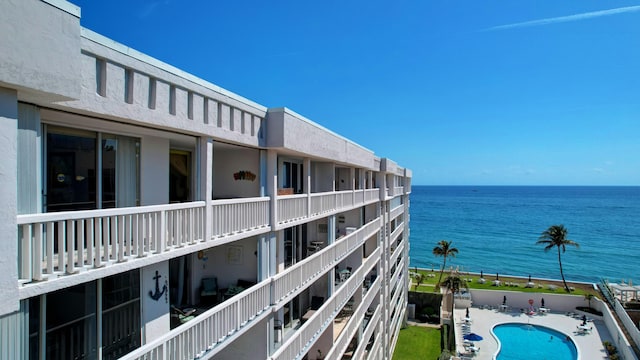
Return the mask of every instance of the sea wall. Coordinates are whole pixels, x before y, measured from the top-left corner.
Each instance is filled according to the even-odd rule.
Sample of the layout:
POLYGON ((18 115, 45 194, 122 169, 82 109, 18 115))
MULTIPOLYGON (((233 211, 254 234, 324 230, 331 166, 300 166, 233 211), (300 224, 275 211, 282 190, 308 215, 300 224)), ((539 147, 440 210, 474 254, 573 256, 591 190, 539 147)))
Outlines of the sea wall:
MULTIPOLYGON (((583 296, 573 295, 541 293, 531 293, 501 290, 482 290, 470 289, 473 306, 480 306, 484 305, 495 306, 502 304, 506 296, 506 304, 512 308, 519 308, 528 309, 530 298, 534 301, 533 306, 537 308, 541 306, 541 298, 545 300, 545 307, 549 308, 553 312, 563 312, 574 311, 577 306, 587 306, 588 304, 583 296)), ((592 306, 596 305, 592 299, 592 306)))

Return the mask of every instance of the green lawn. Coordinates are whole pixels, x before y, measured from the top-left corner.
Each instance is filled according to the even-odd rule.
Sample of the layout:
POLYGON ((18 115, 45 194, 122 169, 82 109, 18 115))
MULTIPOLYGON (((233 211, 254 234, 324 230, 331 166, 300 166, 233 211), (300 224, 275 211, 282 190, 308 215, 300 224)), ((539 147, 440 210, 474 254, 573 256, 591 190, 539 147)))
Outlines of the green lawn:
POLYGON ((393 356, 393 360, 426 360, 433 360, 438 358, 441 352, 440 349, 441 334, 439 329, 415 326, 411 326, 400 330, 398 339, 393 356))
MULTIPOLYGON (((535 293, 546 293, 567 294, 564 289, 561 281, 555 281, 532 279, 536 286, 532 288, 524 288, 527 279, 509 277, 510 276, 499 276, 502 282, 502 286, 492 286, 492 281, 495 277, 495 274, 485 274, 486 284, 477 283, 479 275, 469 274, 461 274, 460 277, 473 280, 467 283, 470 289, 500 290, 504 290, 535 293), (514 282, 519 284, 519 286, 506 286, 505 282, 514 282), (551 291, 548 287, 550 285, 555 285, 556 289, 551 291)), ((432 272, 428 270, 418 270, 425 275, 431 274, 432 277, 425 276, 423 281, 417 291, 422 292, 433 292, 435 284, 439 275, 439 271, 432 272)), ((571 295, 582 295, 590 293, 599 298, 598 292, 594 290, 589 284, 578 284, 567 281, 568 285, 574 287, 575 290, 571 292, 571 295)), ((415 291, 415 280, 412 279, 411 291, 415 291)), ((446 271, 443 276, 443 280, 448 275, 446 271)), ((410 268, 409 271, 416 272, 410 268)))

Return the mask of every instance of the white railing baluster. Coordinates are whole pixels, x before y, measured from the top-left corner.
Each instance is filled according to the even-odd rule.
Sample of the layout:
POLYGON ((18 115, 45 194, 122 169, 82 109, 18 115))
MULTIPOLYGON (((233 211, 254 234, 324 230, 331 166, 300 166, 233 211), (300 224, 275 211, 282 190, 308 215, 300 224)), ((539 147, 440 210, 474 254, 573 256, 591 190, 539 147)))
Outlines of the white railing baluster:
POLYGON ((65 250, 64 252, 65 246, 65 221, 57 221, 58 229, 57 233, 58 235, 58 265, 57 270, 61 272, 65 272, 65 250))
POLYGON ((131 254, 132 258, 134 255, 140 257, 140 228, 139 223, 142 219, 143 216, 140 214, 133 214, 131 217, 131 254))
MULTIPOLYGON (((42 248, 43 244, 42 231, 42 223, 36 223, 33 228, 29 225, 28 235, 28 239, 31 239, 33 236, 34 241, 33 246, 33 271, 32 276, 34 280, 38 281, 42 280, 42 260, 43 262, 42 253, 43 255, 42 248), (31 233, 31 229, 33 229, 33 234, 31 233)), ((23 234, 27 231, 23 230, 23 234)))
POLYGON ((31 274, 33 258, 32 249, 31 226, 26 223, 22 228, 22 237, 20 243, 22 255, 22 262, 20 268, 19 268, 21 273, 20 276, 25 279, 32 279, 32 272, 31 274))
POLYGON ((124 246, 124 256, 128 257, 132 256, 132 219, 133 215, 123 215, 124 223, 124 234, 123 238, 124 246))
POLYGON ((156 243, 156 253, 162 253, 166 247, 167 241, 167 237, 168 235, 166 230, 167 228, 167 211, 163 210, 159 212, 157 226, 154 227, 156 234, 155 238, 157 238, 156 243))
POLYGON ((118 251, 118 240, 119 242, 118 235, 118 216, 109 216, 110 226, 110 234, 109 238, 111 246, 111 259, 117 261, 119 256, 118 251))
POLYGON ((74 274, 74 260, 75 244, 73 230, 74 232, 74 225, 73 227, 74 221, 72 220, 66 220, 66 248, 62 248, 66 250, 67 257, 66 268, 66 274, 74 274))
POLYGON ((84 220, 81 219, 76 221, 76 232, 75 236, 77 248, 77 266, 81 271, 84 267, 85 243, 84 220))
POLYGON ((124 252, 125 248, 124 239, 125 231, 124 216, 115 216, 116 221, 117 233, 117 238, 114 244, 116 244, 117 252, 117 262, 124 262, 124 252))
POLYGON ((87 267, 91 267, 95 265, 94 253, 95 241, 95 237, 94 219, 90 218, 85 220, 86 224, 85 226, 87 237, 86 239, 87 243, 87 255, 86 259, 87 263, 87 267))
POLYGON ((101 218, 97 218, 94 220, 95 224, 95 246, 94 263, 94 267, 98 268, 102 267, 103 247, 102 249, 103 237, 103 224, 101 218))
POLYGON ((54 222, 47 222, 46 227, 46 244, 47 272, 48 276, 52 276, 54 269, 54 222))
POLYGON ((103 260, 105 264, 110 262, 110 255, 109 250, 110 246, 109 241, 110 236, 109 235, 109 218, 107 217, 103 217, 100 219, 102 222, 102 238, 103 256, 103 260))

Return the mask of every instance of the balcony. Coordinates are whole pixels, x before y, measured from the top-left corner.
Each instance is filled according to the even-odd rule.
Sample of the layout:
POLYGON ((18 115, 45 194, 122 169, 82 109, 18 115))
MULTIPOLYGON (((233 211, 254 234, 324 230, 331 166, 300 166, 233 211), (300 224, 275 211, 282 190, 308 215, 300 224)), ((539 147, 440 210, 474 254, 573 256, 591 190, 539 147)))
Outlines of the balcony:
POLYGON ((379 189, 368 189, 364 190, 353 190, 317 193, 280 196, 277 200, 278 208, 276 221, 278 225, 300 222, 333 214, 345 211, 374 202, 379 201, 379 189))
POLYGON ((280 348, 272 355, 271 359, 276 360, 295 359, 308 350, 322 333, 326 330, 340 310, 355 293, 358 290, 362 288, 363 280, 379 259, 380 255, 380 250, 378 247, 364 262, 336 292, 333 296, 318 309, 309 320, 304 323, 290 338, 286 340, 280 348))
POLYGON ((340 239, 316 253, 273 277, 274 281, 274 304, 285 302, 295 296, 316 279, 323 275, 356 249, 362 246, 367 239, 376 234, 380 229, 380 223, 381 219, 377 218, 354 232, 340 239))
POLYGON ((18 215, 20 257, 18 261, 19 279, 22 284, 54 279, 60 276, 76 274, 136 260, 142 266, 150 263, 153 256, 173 251, 177 256, 214 246, 222 239, 231 239, 235 236, 249 236, 269 231, 269 197, 212 201, 211 209, 207 209, 204 201, 186 203, 97 210, 18 215), (207 223, 211 226, 211 237, 206 239, 207 223))
POLYGON ((122 357, 123 360, 152 359, 192 359, 212 355, 221 350, 226 342, 230 342, 233 335, 250 326, 261 321, 271 313, 270 298, 271 280, 266 280, 248 289, 228 300, 214 307, 183 325, 171 331, 164 336, 122 357))

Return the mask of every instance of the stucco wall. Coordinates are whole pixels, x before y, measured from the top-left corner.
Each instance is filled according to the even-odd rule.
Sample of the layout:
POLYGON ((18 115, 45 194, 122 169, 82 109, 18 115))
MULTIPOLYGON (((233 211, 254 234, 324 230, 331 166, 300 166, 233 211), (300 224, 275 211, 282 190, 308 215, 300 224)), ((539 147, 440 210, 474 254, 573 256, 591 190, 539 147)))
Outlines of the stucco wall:
POLYGON ((215 198, 252 197, 257 197, 260 193, 260 180, 259 176, 260 166, 260 158, 258 150, 239 147, 233 149, 227 148, 218 148, 214 147, 213 194, 215 198), (241 171, 248 171, 257 176, 252 180, 248 178, 242 179, 235 179, 234 174, 241 171))
POLYGON ((140 163, 141 171, 141 205, 146 205, 167 204, 169 200, 169 164, 170 144, 168 139, 154 137, 148 136, 144 136, 141 140, 141 159, 140 163))
POLYGON ((20 90, 20 99, 27 101, 51 102, 79 97, 81 88, 80 75, 80 35, 79 8, 69 3, 64 4, 63 10, 39 0, 2 0, 0 4, 0 60, 0 84, 20 90), (30 90, 23 92, 26 87, 30 90))
POLYGON ((145 331, 145 343, 150 342, 166 334, 170 329, 170 315, 169 311, 170 307, 169 300, 169 286, 168 282, 169 276, 169 265, 168 261, 159 263, 148 266, 142 269, 141 274, 142 325, 145 331), (156 294, 156 275, 159 275, 158 284, 159 291, 164 293, 157 299, 152 298, 150 294, 156 294))
POLYGON ((529 298, 534 300, 534 307, 540 307, 540 300, 544 297, 545 303, 545 307, 549 308, 554 312, 560 312, 575 311, 576 306, 586 306, 588 305, 583 296, 558 294, 542 294, 518 292, 493 290, 471 290, 473 306, 485 305, 496 306, 503 303, 504 295, 507 299, 507 305, 513 308, 529 308, 529 298))
POLYGON ((301 153, 332 160, 339 163, 346 163, 368 169, 373 169, 374 163, 374 157, 373 152, 358 145, 310 121, 288 109, 281 108, 267 110, 267 146, 277 148, 284 147, 301 153))
POLYGON ((1 205, 0 210, 0 253, 4 255, 0 257, 0 304, 0 317, 19 309, 18 295, 18 277, 16 261, 18 255, 17 240, 17 225, 16 221, 17 209, 17 129, 18 105, 16 92, 10 89, 0 88, 0 154, 2 154, 0 161, 0 201, 1 205))

